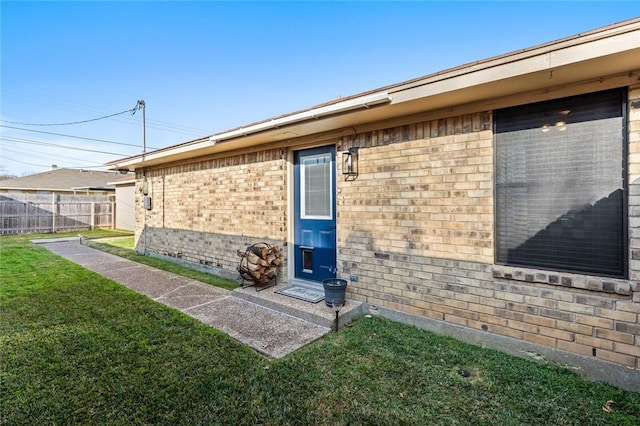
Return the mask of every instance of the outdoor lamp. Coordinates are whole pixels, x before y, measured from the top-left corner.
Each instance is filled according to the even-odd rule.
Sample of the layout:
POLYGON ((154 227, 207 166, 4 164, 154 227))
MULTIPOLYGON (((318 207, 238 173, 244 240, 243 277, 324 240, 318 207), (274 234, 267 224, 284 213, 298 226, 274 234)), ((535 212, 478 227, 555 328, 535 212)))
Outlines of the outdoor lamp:
POLYGON ((358 147, 350 147, 347 151, 343 153, 343 167, 342 171, 343 175, 347 178, 350 176, 356 177, 358 174, 358 147))

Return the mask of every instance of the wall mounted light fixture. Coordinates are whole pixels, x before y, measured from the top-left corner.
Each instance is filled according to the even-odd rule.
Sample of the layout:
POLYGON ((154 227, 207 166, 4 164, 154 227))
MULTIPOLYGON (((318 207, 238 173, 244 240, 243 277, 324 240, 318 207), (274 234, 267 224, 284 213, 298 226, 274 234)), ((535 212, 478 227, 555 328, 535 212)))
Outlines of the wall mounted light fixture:
POLYGON ((347 180, 351 177, 353 179, 357 178, 358 172, 358 147, 350 147, 347 151, 343 153, 343 164, 342 173, 345 177, 345 180, 347 180))

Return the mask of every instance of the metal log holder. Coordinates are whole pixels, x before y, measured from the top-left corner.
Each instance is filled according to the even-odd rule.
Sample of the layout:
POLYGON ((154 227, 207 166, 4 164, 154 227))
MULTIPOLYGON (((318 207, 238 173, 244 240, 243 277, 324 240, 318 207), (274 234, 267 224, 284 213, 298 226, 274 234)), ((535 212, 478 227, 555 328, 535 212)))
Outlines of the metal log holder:
MULTIPOLYGON (((251 252, 255 254, 262 251, 263 248, 267 248, 269 252, 273 252, 273 247, 265 242, 260 242, 247 247, 244 254, 241 258, 237 269, 242 279, 241 287, 245 288, 254 286, 257 292, 277 285, 277 278, 279 269, 279 265, 272 265, 269 267, 275 267, 275 271, 267 275, 262 275, 258 278, 255 277, 255 272, 250 269, 248 258, 251 252)), ((277 258, 279 259, 279 254, 277 254, 277 258)))

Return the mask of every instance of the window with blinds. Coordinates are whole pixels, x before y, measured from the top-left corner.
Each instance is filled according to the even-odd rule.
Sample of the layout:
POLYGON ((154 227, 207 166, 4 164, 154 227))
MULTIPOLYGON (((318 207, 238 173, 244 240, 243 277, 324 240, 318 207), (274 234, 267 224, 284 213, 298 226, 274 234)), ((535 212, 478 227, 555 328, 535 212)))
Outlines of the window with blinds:
POLYGON ((495 111, 496 171, 496 261, 501 264, 577 272, 614 277, 624 277, 626 272, 626 180, 625 176, 626 90, 611 90, 495 111))
POLYGON ((301 201, 301 218, 306 219, 329 219, 333 218, 332 207, 333 202, 332 197, 332 175, 331 171, 333 166, 332 157, 330 153, 307 156, 301 159, 301 191, 300 195, 301 201))

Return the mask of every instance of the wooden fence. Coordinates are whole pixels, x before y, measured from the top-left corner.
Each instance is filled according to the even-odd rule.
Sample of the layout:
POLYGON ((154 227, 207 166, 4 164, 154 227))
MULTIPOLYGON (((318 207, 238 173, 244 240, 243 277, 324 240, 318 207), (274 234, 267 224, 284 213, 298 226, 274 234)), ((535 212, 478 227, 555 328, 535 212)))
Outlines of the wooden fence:
POLYGON ((59 194, 38 194, 6 193, 0 195, 0 234, 45 233, 94 229, 99 228, 115 228, 115 197, 110 195, 81 195, 59 194))

